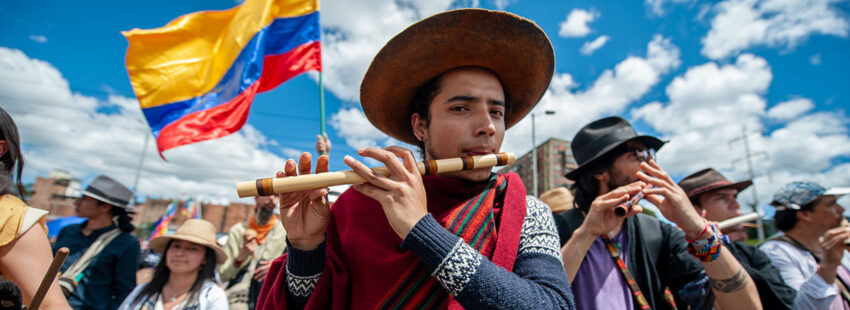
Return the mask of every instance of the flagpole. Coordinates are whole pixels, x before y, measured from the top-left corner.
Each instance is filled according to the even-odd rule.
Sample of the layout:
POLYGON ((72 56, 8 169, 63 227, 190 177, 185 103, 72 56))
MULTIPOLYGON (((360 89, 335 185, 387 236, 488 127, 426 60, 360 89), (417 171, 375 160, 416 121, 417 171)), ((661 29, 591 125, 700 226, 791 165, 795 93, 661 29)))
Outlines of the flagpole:
POLYGON ((323 79, 323 74, 320 70, 319 75, 319 97, 320 119, 320 133, 323 137, 325 134, 325 109, 324 102, 323 79))

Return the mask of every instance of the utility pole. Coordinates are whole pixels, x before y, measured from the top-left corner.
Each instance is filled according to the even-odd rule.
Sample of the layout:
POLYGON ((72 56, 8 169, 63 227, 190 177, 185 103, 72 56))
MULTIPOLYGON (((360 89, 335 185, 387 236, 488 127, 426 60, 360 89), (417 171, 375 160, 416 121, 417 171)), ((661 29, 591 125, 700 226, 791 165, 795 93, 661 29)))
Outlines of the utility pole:
MULTIPOLYGON (((533 188, 532 192, 534 197, 539 197, 538 182, 538 160, 536 140, 535 134, 536 132, 535 117, 535 113, 531 113, 532 129, 532 152, 533 188)), ((546 110, 544 115, 554 115, 556 112, 553 110, 546 110)))
MULTIPOLYGON (((745 160, 747 164, 748 173, 750 180, 755 180, 756 176, 753 166, 752 159, 755 156, 761 155, 768 157, 766 153, 762 152, 752 153, 751 152, 748 140, 749 136, 745 125, 742 125, 742 132, 740 137, 734 139, 729 142, 730 145, 740 139, 743 143, 745 152, 745 157, 737 160, 733 162, 733 165, 739 161, 745 160)), ((765 215, 758 209, 758 196, 755 182, 753 182, 751 191, 753 201, 751 206, 753 211, 759 214, 757 221, 757 236, 760 241, 764 241, 765 237, 764 232, 764 227, 762 217, 765 215)))

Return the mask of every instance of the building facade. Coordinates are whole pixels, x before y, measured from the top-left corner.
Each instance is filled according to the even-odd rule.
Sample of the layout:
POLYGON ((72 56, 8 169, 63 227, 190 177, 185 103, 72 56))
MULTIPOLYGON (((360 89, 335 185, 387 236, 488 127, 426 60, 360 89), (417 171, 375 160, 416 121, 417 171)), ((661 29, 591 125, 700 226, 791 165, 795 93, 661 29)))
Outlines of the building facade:
MULTIPOLYGON (((550 138, 537 146, 538 186, 538 193, 541 194, 549 190, 559 186, 569 188, 573 182, 567 179, 564 175, 577 167, 576 161, 571 152, 569 141, 554 138, 550 138)), ((521 177, 526 189, 527 194, 533 195, 533 152, 530 151, 518 158, 514 164, 503 167, 499 172, 504 173, 508 171, 514 171, 521 177)))

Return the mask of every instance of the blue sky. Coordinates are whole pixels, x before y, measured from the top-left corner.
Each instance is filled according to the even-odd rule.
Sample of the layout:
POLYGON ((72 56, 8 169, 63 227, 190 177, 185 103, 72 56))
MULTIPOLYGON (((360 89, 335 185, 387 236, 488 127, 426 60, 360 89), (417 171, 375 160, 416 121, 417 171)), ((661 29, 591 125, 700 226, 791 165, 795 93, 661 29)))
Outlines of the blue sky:
MULTIPOLYGON (((702 2, 681 0, 611 1, 564 1, 554 2, 511 0, 481 1, 331 0, 322 2, 324 80, 327 128, 333 144, 331 170, 347 169, 341 158, 358 147, 396 144, 371 126, 361 114, 358 99, 359 83, 373 55, 390 37, 419 19, 447 9, 470 6, 507 10, 535 21, 548 34, 556 53, 556 73, 549 91, 535 111, 556 110, 556 115, 537 117, 537 135, 540 142, 551 136, 569 140, 582 125, 606 115, 623 115, 643 133, 653 134, 671 141, 659 154, 661 164, 677 178, 711 165, 733 179, 746 178, 746 165, 731 163, 743 155, 742 145, 727 143, 748 126, 753 150, 767 154, 756 161, 758 195, 762 204, 781 184, 798 179, 814 180, 830 186, 850 186, 850 121, 848 115, 850 64, 850 2, 827 0, 737 0, 702 2)), ((50 1, 44 2, 2 1, 0 9, 0 105, 12 114, 21 130, 27 158, 26 181, 56 168, 66 170, 86 182, 101 172, 132 185, 146 133, 123 63, 128 42, 118 33, 123 30, 160 27, 176 17, 196 11, 226 9, 238 4, 233 1, 50 1)), ((307 73, 256 97, 245 129, 226 138, 165 151, 168 162, 162 162, 149 144, 138 189, 141 194, 162 197, 197 195, 215 200, 235 200, 234 182, 270 175, 287 158, 312 150, 319 124, 317 75, 307 73)), ((521 154, 530 150, 530 121, 527 117, 508 133, 503 149, 521 154)))

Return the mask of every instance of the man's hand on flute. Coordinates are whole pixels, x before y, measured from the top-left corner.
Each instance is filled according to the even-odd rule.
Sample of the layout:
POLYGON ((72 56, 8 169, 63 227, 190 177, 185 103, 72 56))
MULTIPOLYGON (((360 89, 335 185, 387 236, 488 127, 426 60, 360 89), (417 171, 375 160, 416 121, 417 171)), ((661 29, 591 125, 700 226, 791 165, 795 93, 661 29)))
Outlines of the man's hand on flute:
MULTIPOLYGON (((324 240, 324 234, 330 218, 330 204, 326 197, 329 188, 324 188, 287 193, 280 195, 281 222, 287 233, 287 237, 291 245, 297 249, 306 251, 316 249, 324 240)), ((301 155, 298 164, 296 173, 296 162, 291 159, 287 160, 283 172, 278 171, 275 176, 279 178, 291 176, 310 174, 312 163, 311 154, 306 152, 301 155)), ((315 173, 328 172, 328 156, 323 155, 318 158, 315 173)))
POLYGON ((387 177, 375 175, 369 167, 349 156, 345 157, 344 162, 368 182, 354 185, 354 189, 380 203, 391 227, 399 236, 403 240, 418 221, 427 214, 426 195, 422 179, 411 151, 397 146, 392 146, 384 149, 374 148, 358 149, 358 154, 362 156, 372 158, 381 162, 387 167, 390 173, 387 177), (403 163, 399 158, 403 158, 403 163))

